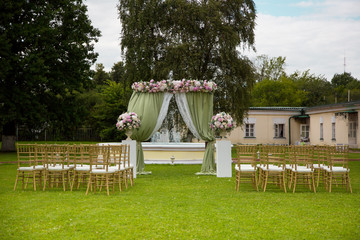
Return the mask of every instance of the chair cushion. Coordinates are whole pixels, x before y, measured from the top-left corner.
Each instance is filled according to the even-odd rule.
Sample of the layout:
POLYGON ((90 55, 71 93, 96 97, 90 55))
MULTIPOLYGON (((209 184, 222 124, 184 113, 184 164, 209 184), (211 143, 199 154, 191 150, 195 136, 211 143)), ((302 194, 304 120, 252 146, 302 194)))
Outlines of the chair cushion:
POLYGON ((325 169, 327 172, 335 172, 339 173, 344 172, 348 172, 351 170, 343 167, 333 167, 332 166, 332 171, 331 170, 330 168, 327 168, 325 169))
POLYGON ((84 165, 82 166, 78 166, 73 170, 78 171, 90 171, 90 166, 88 165, 84 165))
POLYGON ((296 171, 295 168, 292 170, 293 172, 302 173, 310 173, 314 171, 310 168, 302 167, 297 167, 296 171))
POLYGON ((37 165, 39 166, 35 166, 35 168, 33 167, 20 167, 16 170, 21 171, 38 171, 46 169, 41 165, 37 165))
POLYGON ((235 169, 236 171, 247 172, 254 172, 257 170, 252 166, 250 165, 252 164, 241 164, 239 169, 239 165, 237 164, 235 165, 235 169))
POLYGON ((115 170, 111 168, 110 169, 109 167, 107 172, 106 169, 93 169, 91 172, 91 173, 96 174, 108 174, 115 173, 115 170))
POLYGON ((108 168, 111 169, 112 169, 116 171, 122 171, 126 169, 121 165, 119 169, 119 166, 112 166, 108 168))
POLYGON ((66 166, 63 167, 59 165, 55 165, 57 166, 50 166, 46 169, 49 171, 66 171, 70 170, 70 168, 66 166))

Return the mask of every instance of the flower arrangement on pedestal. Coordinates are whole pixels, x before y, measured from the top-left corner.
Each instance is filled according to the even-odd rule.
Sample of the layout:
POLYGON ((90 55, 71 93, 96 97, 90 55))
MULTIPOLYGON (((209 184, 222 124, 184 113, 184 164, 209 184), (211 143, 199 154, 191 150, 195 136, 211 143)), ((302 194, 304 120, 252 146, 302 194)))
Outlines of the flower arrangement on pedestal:
POLYGON ((121 131, 124 130, 126 131, 126 135, 128 136, 127 140, 130 140, 130 137, 133 129, 136 129, 140 127, 140 119, 139 119, 137 114, 133 112, 125 112, 118 117, 116 125, 117 129, 121 131))
POLYGON ((213 129, 215 133, 220 135, 221 137, 225 137, 227 133, 234 129, 235 127, 235 123, 232 117, 228 114, 224 112, 220 112, 212 117, 210 124, 211 129, 213 129))
POLYGON ((172 92, 170 93, 183 92, 185 93, 190 92, 212 92, 216 90, 217 86, 215 82, 204 80, 187 80, 183 79, 181 80, 168 80, 156 81, 152 80, 149 82, 142 81, 140 82, 136 82, 132 84, 132 89, 136 92, 147 92, 151 93, 162 92, 172 92))

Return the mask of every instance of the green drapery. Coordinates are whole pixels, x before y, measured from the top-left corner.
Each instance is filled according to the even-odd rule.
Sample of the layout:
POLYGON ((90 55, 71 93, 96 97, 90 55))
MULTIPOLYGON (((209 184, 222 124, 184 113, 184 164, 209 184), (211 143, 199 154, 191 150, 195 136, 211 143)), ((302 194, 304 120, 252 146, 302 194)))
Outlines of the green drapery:
POLYGON ((186 94, 189 109, 193 123, 202 140, 206 141, 207 145, 205 151, 201 171, 201 173, 216 173, 216 168, 214 154, 214 144, 215 138, 213 132, 210 127, 210 122, 213 115, 213 93, 201 93, 191 92, 186 94))
POLYGON ((160 110, 161 109, 164 97, 164 93, 145 93, 133 92, 128 107, 128 112, 135 112, 139 116, 141 123, 140 129, 133 130, 133 132, 130 138, 137 141, 137 150, 136 171, 139 173, 143 172, 145 168, 143 151, 142 147, 141 142, 146 140, 150 138, 153 131, 156 125, 160 110))

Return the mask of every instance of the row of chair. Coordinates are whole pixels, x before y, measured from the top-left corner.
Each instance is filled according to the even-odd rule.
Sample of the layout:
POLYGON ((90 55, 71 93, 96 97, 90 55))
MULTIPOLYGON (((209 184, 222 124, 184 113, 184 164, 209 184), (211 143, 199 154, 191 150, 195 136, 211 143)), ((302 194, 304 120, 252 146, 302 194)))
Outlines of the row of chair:
POLYGON ((31 181, 35 192, 38 185, 44 190, 48 187, 52 188, 61 186, 65 192, 68 186, 72 192, 74 188, 79 189, 81 184, 87 185, 86 196, 90 190, 96 192, 97 190, 101 191, 105 186, 108 195, 111 184, 113 192, 117 184, 121 192, 123 183, 127 189, 129 181, 132 187, 134 183, 133 176, 134 167, 130 164, 129 145, 124 144, 116 145, 76 144, 72 145, 64 144, 17 144, 17 155, 18 163, 17 174, 14 189, 15 191, 20 178, 22 181, 22 189, 26 188, 31 181))
POLYGON ((286 192, 288 188, 295 192, 297 185, 302 184, 307 185, 314 193, 320 182, 322 182, 328 192, 331 192, 333 184, 345 186, 346 190, 352 192, 351 184, 349 174, 350 170, 348 165, 349 155, 349 147, 345 145, 339 146, 313 146, 309 145, 303 146, 277 146, 255 145, 236 145, 237 163, 235 166, 236 178, 236 190, 239 191, 239 185, 243 182, 251 182, 258 192, 260 186, 265 193, 268 184, 272 183, 278 186, 286 192))

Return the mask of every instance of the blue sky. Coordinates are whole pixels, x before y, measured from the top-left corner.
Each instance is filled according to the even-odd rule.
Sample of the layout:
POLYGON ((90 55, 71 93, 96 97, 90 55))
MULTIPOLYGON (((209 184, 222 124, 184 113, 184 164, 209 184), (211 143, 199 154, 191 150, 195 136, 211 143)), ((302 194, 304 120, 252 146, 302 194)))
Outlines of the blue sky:
MULTIPOLYGON (((286 56, 286 70, 288 74, 298 71, 302 72, 308 70, 313 74, 323 76, 329 80, 336 74, 344 72, 344 57, 346 57, 346 66, 345 70, 360 80, 360 0, 255 0, 257 15, 255 34, 255 45, 257 52, 245 51, 241 53, 253 60, 257 56, 265 54, 271 57, 286 56)), ((113 64, 121 60, 120 39, 121 26, 117 14, 116 6, 119 0, 88 0, 84 3, 88 5, 89 14, 94 26, 101 30, 102 36, 94 48, 99 54, 97 63, 103 63, 106 69, 110 70, 113 64)))

